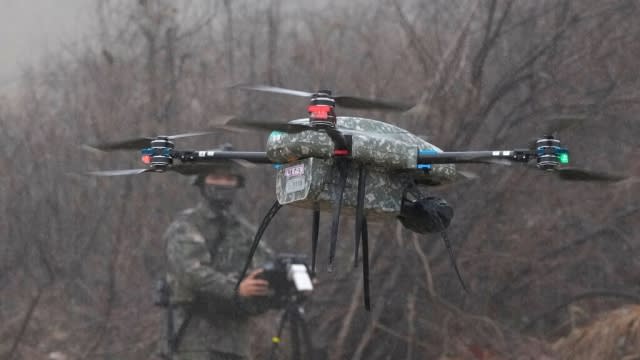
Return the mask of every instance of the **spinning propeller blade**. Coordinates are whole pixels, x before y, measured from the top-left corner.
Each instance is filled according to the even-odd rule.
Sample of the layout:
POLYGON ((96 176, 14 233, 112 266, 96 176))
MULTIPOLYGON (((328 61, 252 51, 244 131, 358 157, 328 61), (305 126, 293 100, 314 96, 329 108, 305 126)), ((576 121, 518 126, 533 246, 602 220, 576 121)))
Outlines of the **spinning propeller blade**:
POLYGON ((545 134, 551 135, 568 129, 578 125, 582 123, 588 119, 585 115, 572 115, 568 114, 566 115, 557 115, 543 121, 543 129, 545 134))
POLYGON ((134 169, 116 170, 94 171, 89 172, 86 174, 97 176, 113 176, 134 175, 141 174, 147 172, 151 172, 154 170, 147 168, 145 169, 134 169))
POLYGON ((248 85, 238 85, 231 87, 234 88, 246 90, 252 90, 273 93, 303 97, 312 97, 313 93, 302 91, 283 88, 273 86, 261 85, 252 85, 246 84, 248 85))
MULTIPOLYGON (((149 147, 151 146, 151 142, 157 138, 151 137, 139 137, 120 141, 108 142, 89 145, 89 147, 103 151, 130 150, 138 150, 149 147)), ((193 132, 174 135, 164 136, 163 137, 169 140, 188 137, 198 136, 216 133, 213 131, 205 131, 201 132, 193 132)))
POLYGON ((603 172, 587 170, 575 168, 560 168, 554 171, 562 180, 579 181, 609 182, 617 182, 622 180, 627 179, 627 177, 619 174, 614 174, 603 172))
POLYGON ((277 131, 289 133, 294 133, 301 132, 307 130, 315 130, 310 126, 301 124, 279 123, 272 122, 268 121, 262 121, 252 120, 241 118, 234 118, 224 123, 226 126, 251 128, 260 130, 273 131, 277 131))
MULTIPOLYGON (((370 99, 352 96, 331 96, 335 101, 336 105, 346 108, 361 109, 385 110, 392 111, 405 111, 410 109, 415 105, 376 99, 370 99)), ((312 97, 315 93, 264 85, 237 85, 231 88, 266 92, 303 97, 312 97)))
POLYGON ((360 109, 372 109, 392 111, 406 111, 412 108, 414 105, 404 103, 387 101, 376 99, 368 99, 356 97, 348 96, 335 96, 334 99, 337 105, 345 108, 360 109))
POLYGON ((151 141, 155 138, 149 137, 141 137, 119 141, 109 142, 87 145, 88 147, 102 151, 128 150, 138 150, 142 148, 149 147, 151 141))

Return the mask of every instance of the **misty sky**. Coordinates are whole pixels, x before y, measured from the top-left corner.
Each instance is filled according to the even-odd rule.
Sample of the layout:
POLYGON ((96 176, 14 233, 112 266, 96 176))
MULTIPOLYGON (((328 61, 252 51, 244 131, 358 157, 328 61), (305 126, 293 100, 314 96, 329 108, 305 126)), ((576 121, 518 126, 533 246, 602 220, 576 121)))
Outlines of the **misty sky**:
POLYGON ((94 2, 89 0, 0 0, 0 89, 9 85, 18 77, 20 68, 28 64, 32 64, 37 61, 48 51, 56 50, 62 42, 73 42, 82 39, 86 34, 93 15, 94 2))

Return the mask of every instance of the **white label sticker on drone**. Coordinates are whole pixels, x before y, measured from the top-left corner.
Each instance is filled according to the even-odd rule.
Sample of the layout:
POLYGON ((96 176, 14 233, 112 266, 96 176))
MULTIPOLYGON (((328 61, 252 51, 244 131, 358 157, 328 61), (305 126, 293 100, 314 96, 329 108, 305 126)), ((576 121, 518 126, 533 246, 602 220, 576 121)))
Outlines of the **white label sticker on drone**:
POLYGON ((306 185, 304 176, 296 176, 298 177, 293 177, 289 178, 286 180, 285 189, 285 193, 290 194, 290 193, 294 193, 305 189, 306 185))
POLYGON ((285 169, 285 177, 289 178, 290 177, 295 177, 304 175, 304 164, 301 164, 286 168, 285 169))

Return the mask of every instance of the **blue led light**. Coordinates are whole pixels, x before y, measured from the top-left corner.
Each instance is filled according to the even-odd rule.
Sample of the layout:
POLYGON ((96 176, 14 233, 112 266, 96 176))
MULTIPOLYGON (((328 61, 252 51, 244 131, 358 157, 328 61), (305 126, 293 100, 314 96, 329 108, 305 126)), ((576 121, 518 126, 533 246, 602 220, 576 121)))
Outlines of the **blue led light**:
POLYGON ((153 148, 145 148, 141 150, 141 153, 144 155, 151 155, 155 154, 153 152, 153 148))
MULTIPOLYGON (((433 155, 438 153, 438 151, 434 149, 419 149, 418 151, 418 155, 433 155)), ((417 168, 426 171, 428 171, 432 169, 432 164, 417 164, 417 168)))
POLYGON ((418 152, 419 155, 431 155, 436 154, 439 152, 433 149, 419 149, 418 152))
POLYGON ((279 169, 283 167, 283 165, 278 163, 276 163, 272 165, 274 169, 278 170, 279 169))

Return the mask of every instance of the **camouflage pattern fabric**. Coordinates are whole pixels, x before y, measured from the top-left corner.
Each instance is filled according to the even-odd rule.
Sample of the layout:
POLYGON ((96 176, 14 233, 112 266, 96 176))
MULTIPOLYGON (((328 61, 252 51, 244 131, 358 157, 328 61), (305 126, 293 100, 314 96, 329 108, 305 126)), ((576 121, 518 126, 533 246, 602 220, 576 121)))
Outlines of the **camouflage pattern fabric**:
MULTIPOLYGON (((167 280, 171 288, 171 302, 176 305, 175 318, 175 330, 179 329, 189 311, 191 316, 180 340, 176 355, 176 359, 225 359, 230 357, 211 357, 215 352, 249 358, 249 336, 248 321, 250 316, 259 314, 267 310, 267 303, 259 298, 244 299, 237 296, 234 288, 248 254, 255 230, 244 218, 225 209, 211 209, 203 203, 196 208, 184 211, 169 227, 164 236, 166 242, 168 267, 167 280)), ((259 264, 265 262, 269 252, 263 245, 258 251, 254 259, 259 264)))
MULTIPOLYGON (((357 201, 358 167, 365 166, 367 170, 366 186, 367 190, 364 205, 365 214, 369 220, 377 220, 385 218, 393 218, 399 215, 404 188, 415 183, 434 186, 451 182, 458 179, 458 175, 453 164, 434 164, 427 170, 417 168, 418 150, 441 152, 439 148, 399 127, 386 123, 370 119, 354 117, 337 117, 337 127, 344 135, 351 135, 352 148, 343 205, 344 215, 354 214, 357 201)), ((330 210, 339 189, 336 185, 338 181, 338 173, 335 168, 333 154, 334 144, 327 134, 322 131, 306 131, 294 133, 272 132, 267 141, 267 155, 271 160, 280 164, 276 179, 276 192, 279 203, 310 209, 330 210)), ((309 119, 300 119, 289 122, 293 124, 307 124, 309 119)))
MULTIPOLYGON (((442 152, 439 148, 423 139, 403 129, 388 123, 370 119, 357 117, 337 117, 337 127, 344 135, 352 135, 353 139, 352 157, 359 162, 370 164, 374 162, 378 166, 392 170, 412 170, 416 169, 417 153, 418 149, 442 152)), ((305 131, 290 134, 275 131, 268 137, 266 153, 271 160, 277 163, 286 163, 303 158, 312 157, 328 159, 333 156, 334 145, 329 136, 321 131, 305 131)), ((428 175, 420 174, 420 177, 433 178, 433 182, 450 182, 456 180, 455 166, 451 164, 434 164, 428 175)), ((300 119, 289 122, 293 124, 308 124, 308 119, 300 119)))
MULTIPOLYGON (((331 211, 337 188, 337 175, 332 159, 326 159, 309 158, 286 164, 279 169, 276 176, 276 192, 278 200, 281 204, 310 209, 316 208, 322 211, 331 211)), ((367 191, 363 206, 368 219, 373 220, 397 216, 400 212, 402 195, 405 187, 412 183, 413 178, 407 174, 400 173, 394 174, 378 168, 368 168, 366 181, 367 191)), ((343 215, 355 215, 355 209, 357 201, 358 168, 354 166, 348 169, 346 186, 343 201, 343 215)))

